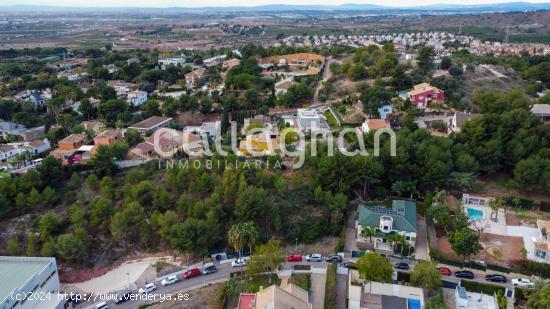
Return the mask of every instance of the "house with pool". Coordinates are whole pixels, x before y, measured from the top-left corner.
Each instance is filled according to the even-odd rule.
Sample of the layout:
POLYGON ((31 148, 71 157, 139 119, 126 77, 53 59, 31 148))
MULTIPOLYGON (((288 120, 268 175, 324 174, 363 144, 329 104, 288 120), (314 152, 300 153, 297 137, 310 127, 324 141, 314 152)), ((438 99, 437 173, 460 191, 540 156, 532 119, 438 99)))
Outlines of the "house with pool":
POLYGON ((391 208, 382 206, 373 206, 359 205, 356 223, 356 239, 358 243, 368 243, 372 240, 374 249, 379 252, 392 255, 393 251, 392 243, 393 235, 397 234, 402 236, 409 246, 415 247, 417 232, 416 202, 401 200, 393 200, 391 208))

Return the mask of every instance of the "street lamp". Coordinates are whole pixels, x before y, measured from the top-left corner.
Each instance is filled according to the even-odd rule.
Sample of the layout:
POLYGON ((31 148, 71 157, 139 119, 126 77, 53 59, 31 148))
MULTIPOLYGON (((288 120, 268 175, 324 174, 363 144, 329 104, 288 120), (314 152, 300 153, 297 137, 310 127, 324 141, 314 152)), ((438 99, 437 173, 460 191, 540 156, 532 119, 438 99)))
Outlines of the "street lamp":
POLYGON ((298 238, 296 238, 295 241, 295 253, 298 253, 297 248, 298 238))

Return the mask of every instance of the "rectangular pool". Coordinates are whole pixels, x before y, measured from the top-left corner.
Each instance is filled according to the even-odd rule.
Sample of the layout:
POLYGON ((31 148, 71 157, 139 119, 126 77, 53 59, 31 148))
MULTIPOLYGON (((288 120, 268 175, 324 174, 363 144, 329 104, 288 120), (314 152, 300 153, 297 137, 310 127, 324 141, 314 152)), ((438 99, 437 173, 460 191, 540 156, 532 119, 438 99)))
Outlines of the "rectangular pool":
POLYGON ((467 208, 467 215, 470 221, 479 221, 483 219, 484 215, 483 211, 477 209, 471 208, 467 208))

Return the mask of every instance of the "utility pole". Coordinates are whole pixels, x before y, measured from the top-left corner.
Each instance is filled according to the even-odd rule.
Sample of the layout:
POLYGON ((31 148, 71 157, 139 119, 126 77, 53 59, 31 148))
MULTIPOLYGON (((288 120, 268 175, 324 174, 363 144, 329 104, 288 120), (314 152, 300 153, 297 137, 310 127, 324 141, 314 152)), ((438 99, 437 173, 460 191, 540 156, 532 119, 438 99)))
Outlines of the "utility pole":
POLYGON ((186 265, 188 271, 189 269, 189 255, 190 254, 186 253, 186 265))

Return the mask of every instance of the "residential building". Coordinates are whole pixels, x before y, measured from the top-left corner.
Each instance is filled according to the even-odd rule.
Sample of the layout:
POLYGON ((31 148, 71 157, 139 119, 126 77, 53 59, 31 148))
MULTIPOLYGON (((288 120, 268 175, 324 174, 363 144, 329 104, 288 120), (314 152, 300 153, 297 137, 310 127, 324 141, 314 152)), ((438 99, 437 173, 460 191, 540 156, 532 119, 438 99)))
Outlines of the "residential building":
POLYGON ((26 128, 24 125, 8 121, 4 121, 0 120, 0 138, 5 138, 9 135, 16 135, 24 131, 26 128))
POLYGON ((264 69, 268 69, 273 67, 288 66, 291 71, 302 73, 298 75, 313 75, 318 74, 321 70, 325 62, 325 57, 317 54, 309 53, 294 53, 296 54, 280 55, 275 56, 260 58, 258 61, 258 65, 264 69))
POLYGON ((28 98, 29 101, 36 105, 42 105, 46 104, 46 99, 40 94, 36 92, 31 92, 28 98))
POLYGON ((298 126, 302 131, 321 132, 330 130, 326 121, 325 118, 320 115, 316 110, 312 109, 297 109, 297 122, 298 126))
POLYGON ((146 102, 147 100, 147 91, 135 90, 133 91, 128 93, 127 98, 127 102, 132 105, 134 106, 138 106, 146 102))
POLYGON ((272 138, 266 131, 261 133, 247 135, 245 139, 240 141, 239 147, 240 155, 247 156, 266 156, 273 155, 280 151, 280 138, 276 137, 272 138))
POLYGON ((455 289, 455 309, 497 309, 499 308, 496 296, 486 295, 488 294, 470 292, 466 291, 464 287, 458 286, 455 289))
POLYGON ((202 67, 200 68, 195 69, 189 73, 185 74, 186 88, 189 89, 194 89, 196 82, 202 78, 206 70, 206 69, 202 67))
POLYGON ((234 67, 238 66, 240 64, 240 60, 236 58, 232 58, 232 59, 227 60, 223 62, 222 67, 223 70, 229 70, 234 67))
POLYGON ((237 309, 265 309, 269 308, 278 309, 312 309, 312 305, 309 301, 309 293, 296 285, 289 283, 282 287, 274 285, 261 290, 255 294, 249 294, 241 293, 237 309))
POLYGON ((131 91, 131 89, 137 86, 135 84, 126 82, 122 80, 110 80, 107 82, 109 86, 114 88, 118 96, 122 96, 125 95, 131 91))
POLYGON ((2 256, 0 259, 0 283, 0 308, 5 309, 28 309, 39 308, 58 309, 65 308, 65 298, 57 296, 60 291, 60 285, 56 262, 55 258, 47 257, 12 257, 2 256), (24 300, 16 300, 14 295, 42 295, 50 293, 51 300, 43 300, 38 297, 30 297, 24 300))
POLYGON ((535 252, 534 253, 535 258, 540 261, 550 263, 550 242, 549 238, 550 234, 550 221, 546 220, 538 219, 537 222, 537 226, 539 233, 538 237, 534 241, 535 252))
POLYGON ((24 141, 32 141, 41 138, 45 133, 45 127, 43 126, 39 126, 41 127, 36 127, 27 129, 19 133, 18 135, 22 137, 24 141))
POLYGON ((224 55, 219 55, 217 56, 211 57, 203 60, 203 64, 209 67, 209 66, 213 66, 223 62, 224 61, 226 56, 224 55))
POLYGON ((274 87, 275 91, 275 95, 279 96, 277 95, 283 94, 287 92, 289 87, 292 85, 296 84, 293 77, 289 77, 275 83, 274 87))
POLYGON ((0 145, 0 161, 3 162, 14 156, 18 155, 19 153, 17 149, 14 146, 5 144, 6 145, 0 145))
POLYGON ((550 104, 534 104, 532 108, 531 107, 531 111, 535 117, 544 122, 550 122, 550 104))
POLYGON ((393 113, 393 109, 391 105, 389 104, 385 104, 387 105, 384 105, 378 109, 379 114, 381 119, 387 120, 388 115, 389 115, 393 113))
POLYGON ((217 121, 213 122, 205 122, 203 123, 199 126, 187 126, 184 128, 184 132, 201 135, 206 135, 206 137, 211 139, 216 137, 221 134, 221 121, 217 121))
POLYGON ((168 117, 153 116, 149 118, 148 118, 129 127, 129 129, 133 129, 138 131, 140 134, 145 135, 149 133, 151 133, 157 130, 162 127, 166 127, 172 120, 172 118, 168 117))
POLYGON ((474 206, 489 206, 490 201, 494 199, 494 197, 488 196, 475 195, 464 193, 463 192, 462 199, 462 204, 465 206, 469 206, 467 205, 474 206))
POLYGON ((81 122, 81 124, 84 128, 85 130, 89 130, 94 134, 92 135, 97 135, 104 131, 106 127, 105 124, 99 121, 93 120, 89 120, 91 121, 85 121, 81 122))
POLYGON ((171 57, 167 58, 162 58, 158 59, 158 63, 161 67, 162 69, 166 69, 166 67, 170 65, 179 66, 183 66, 186 64, 186 60, 185 57, 171 57))
POLYGON ((366 119, 363 123, 361 127, 362 131, 366 133, 368 133, 372 131, 375 131, 379 129, 388 128, 390 127, 390 123, 383 119, 366 119))
POLYGON ((474 117, 478 115, 479 114, 471 113, 459 112, 455 112, 451 120, 450 128, 450 131, 457 133, 461 131, 461 129, 465 122, 466 122, 474 117))
POLYGON ((400 93, 400 96, 405 100, 410 99, 411 103, 418 108, 423 109, 427 108, 429 102, 440 103, 444 103, 444 91, 432 86, 427 83, 420 83, 422 84, 415 85, 412 90, 404 93, 400 93))
POLYGON ((348 304, 347 308, 352 309, 420 309, 425 308, 424 292, 421 288, 388 283, 372 282, 365 283, 360 277, 358 271, 353 269, 349 271, 348 280, 348 304))
POLYGON ((49 140, 45 138, 46 139, 40 140, 35 140, 31 142, 16 143, 12 143, 0 145, 0 161, 4 161, 14 156, 21 155, 27 153, 31 156, 43 153, 50 150, 51 146, 49 140))
POLYGON ((391 209, 383 206, 373 206, 359 205, 358 210, 358 215, 356 223, 356 237, 358 242, 366 242, 372 240, 375 250, 386 253, 393 253, 393 249, 390 243, 390 239, 393 234, 398 234, 404 237, 405 241, 411 246, 415 246, 417 229, 416 206, 415 202, 403 200, 393 200, 391 209), (362 231, 368 228, 372 229, 374 233, 370 237, 362 231))
POLYGON ((84 134, 71 134, 58 142, 58 148, 64 150, 70 150, 77 149, 83 145, 87 144, 88 140, 86 135, 84 134))
POLYGON ((278 137, 279 135, 279 130, 278 125, 276 121, 272 121, 270 117, 262 114, 254 116, 253 118, 245 118, 243 126, 241 132, 241 134, 245 135, 250 132, 250 129, 253 128, 261 129, 262 131, 266 133, 273 138, 278 137))
POLYGON ((108 146, 117 141, 123 140, 124 136, 124 131, 121 129, 110 129, 104 131, 93 138, 94 144, 96 146, 98 146, 103 145, 108 146))
POLYGON ((88 137, 84 134, 71 134, 58 142, 58 148, 51 152, 50 154, 54 157, 61 160, 66 164, 78 163, 82 160, 82 156, 79 152, 86 152, 86 149, 79 149, 88 143, 88 137))
POLYGON ((198 154, 202 154, 203 147, 202 140, 200 136, 183 132, 183 133, 170 129, 170 133, 166 135, 157 136, 153 134, 147 138, 144 142, 138 144, 130 150, 130 153, 142 159, 150 159, 158 157, 168 159, 172 157, 177 150, 182 150, 191 157, 198 156, 198 154))

